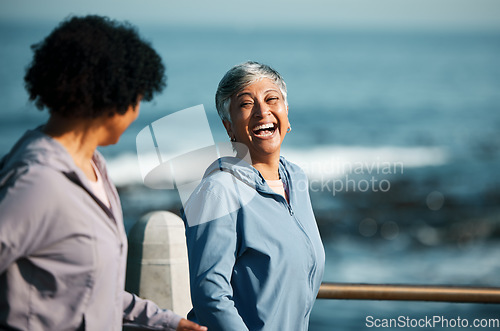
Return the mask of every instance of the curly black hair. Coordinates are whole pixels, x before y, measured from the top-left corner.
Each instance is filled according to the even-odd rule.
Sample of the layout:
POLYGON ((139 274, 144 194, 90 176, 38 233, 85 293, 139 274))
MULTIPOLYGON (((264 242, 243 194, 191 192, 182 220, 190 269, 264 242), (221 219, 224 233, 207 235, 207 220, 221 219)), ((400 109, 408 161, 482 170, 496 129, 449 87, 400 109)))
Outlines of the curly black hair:
POLYGON ((83 17, 71 17, 62 22, 41 42, 31 46, 35 56, 26 71, 25 84, 29 97, 40 110, 47 108, 50 112, 64 117, 95 118, 107 113, 111 115, 115 113, 124 114, 130 106, 136 106, 140 99, 149 101, 166 86, 165 68, 160 57, 148 42, 141 39, 136 29, 128 23, 120 23, 105 17, 90 15, 83 17))

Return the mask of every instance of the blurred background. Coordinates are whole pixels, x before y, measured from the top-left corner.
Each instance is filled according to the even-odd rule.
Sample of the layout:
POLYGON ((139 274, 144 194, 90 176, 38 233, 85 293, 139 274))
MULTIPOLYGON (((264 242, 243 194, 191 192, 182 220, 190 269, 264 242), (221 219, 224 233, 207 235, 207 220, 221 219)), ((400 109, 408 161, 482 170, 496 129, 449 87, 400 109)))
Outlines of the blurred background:
MULTIPOLYGON (((401 0, 224 1, 107 1, 18 0, 0 2, 0 134, 0 155, 4 155, 23 132, 44 122, 48 116, 29 103, 23 84, 24 71, 32 56, 30 45, 39 42, 63 19, 71 15, 97 14, 131 22, 161 55, 167 67, 168 88, 152 102, 142 104, 140 117, 128 130, 117 145, 100 149, 109 162, 109 169, 121 195, 127 228, 150 210, 164 209, 179 213, 180 201, 176 191, 147 189, 142 182, 137 162, 135 137, 142 128, 165 115, 200 104, 204 104, 215 141, 228 141, 215 109, 214 96, 218 82, 231 66, 251 59, 271 65, 283 75, 288 87, 289 115, 293 130, 284 141, 282 155, 301 165, 309 176, 312 202, 325 246, 327 258, 324 281, 337 282, 500 286, 500 175, 500 2, 493 0, 401 0)), ((498 318, 499 305, 399 302, 376 302, 318 300, 311 315, 310 331, 364 329, 366 316, 389 318, 402 315, 414 318, 437 315, 447 318, 498 318)), ((178 128, 177 136, 198 134, 187 128, 178 128)))

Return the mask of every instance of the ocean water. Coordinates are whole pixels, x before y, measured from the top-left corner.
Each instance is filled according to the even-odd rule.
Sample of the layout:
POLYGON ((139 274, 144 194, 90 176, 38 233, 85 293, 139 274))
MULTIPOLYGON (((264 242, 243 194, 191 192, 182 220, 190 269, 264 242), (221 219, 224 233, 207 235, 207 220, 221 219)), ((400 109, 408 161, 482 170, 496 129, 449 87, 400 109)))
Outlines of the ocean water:
MULTIPOLYGON (((141 104, 141 116, 127 131, 118 144, 100 149, 108 160, 111 176, 119 187, 128 228, 146 211, 158 209, 179 210, 179 198, 175 191, 154 190, 144 187, 138 167, 135 142, 138 132, 150 123, 174 112, 200 104, 204 105, 215 141, 228 141, 215 111, 214 94, 220 78, 232 65, 248 60, 256 60, 272 65, 284 76, 288 87, 289 115, 293 130, 285 139, 282 154, 303 167, 310 179, 311 198, 327 253, 325 281, 338 282, 499 286, 500 257, 500 134, 500 33, 457 31, 442 32, 337 30, 253 30, 189 29, 176 27, 141 26, 140 31, 160 53, 167 66, 168 88, 152 102, 141 104)), ((37 110, 28 101, 23 86, 24 69, 31 59, 30 45, 41 40, 53 27, 44 25, 8 25, 0 23, 0 88, 3 106, 0 110, 0 155, 4 155, 25 130, 44 122, 48 114, 37 110)), ((403 315, 412 318, 437 315, 452 318, 500 318, 498 305, 398 302, 375 302, 318 300, 312 313, 310 330, 359 330, 366 327, 366 317, 391 318, 403 315)), ((179 127, 172 137, 197 136, 189 127, 179 127)))

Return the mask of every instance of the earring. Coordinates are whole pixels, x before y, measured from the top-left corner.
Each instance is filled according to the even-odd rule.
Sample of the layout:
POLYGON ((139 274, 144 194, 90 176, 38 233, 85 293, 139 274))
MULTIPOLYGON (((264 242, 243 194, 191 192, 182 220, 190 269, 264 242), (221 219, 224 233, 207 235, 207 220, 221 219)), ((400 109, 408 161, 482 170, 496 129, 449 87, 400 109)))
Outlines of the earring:
POLYGON ((235 137, 231 137, 230 140, 232 142, 236 142, 236 138, 235 137))
POLYGON ((287 130, 286 132, 289 133, 292 131, 291 125, 290 125, 287 130))

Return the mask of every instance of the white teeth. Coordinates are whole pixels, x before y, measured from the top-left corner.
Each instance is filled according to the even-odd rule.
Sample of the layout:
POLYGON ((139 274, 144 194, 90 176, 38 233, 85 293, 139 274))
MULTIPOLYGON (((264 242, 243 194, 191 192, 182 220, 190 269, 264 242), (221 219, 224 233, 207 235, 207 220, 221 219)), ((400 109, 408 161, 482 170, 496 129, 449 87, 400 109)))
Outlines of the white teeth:
POLYGON ((274 128, 274 124, 272 123, 265 123, 267 124, 263 124, 258 126, 253 129, 254 130, 260 130, 274 128))
POLYGON ((273 132, 268 131, 264 133, 260 133, 255 136, 264 137, 270 136, 274 133, 273 132))

